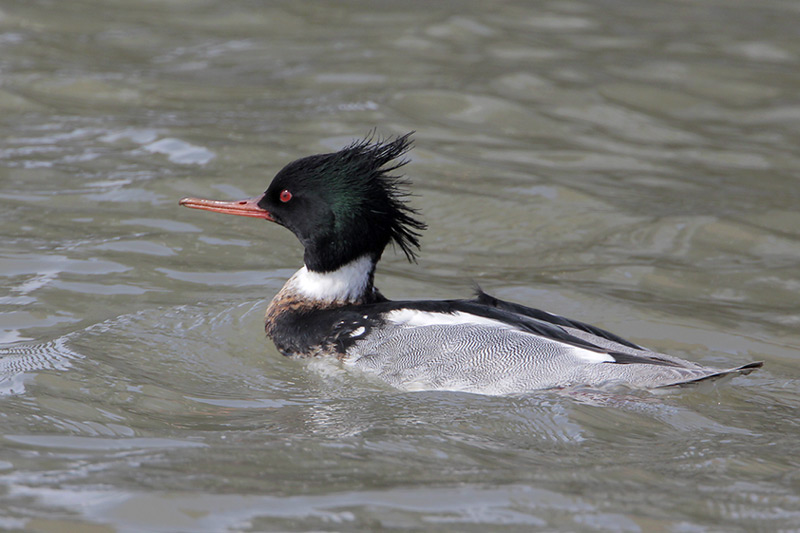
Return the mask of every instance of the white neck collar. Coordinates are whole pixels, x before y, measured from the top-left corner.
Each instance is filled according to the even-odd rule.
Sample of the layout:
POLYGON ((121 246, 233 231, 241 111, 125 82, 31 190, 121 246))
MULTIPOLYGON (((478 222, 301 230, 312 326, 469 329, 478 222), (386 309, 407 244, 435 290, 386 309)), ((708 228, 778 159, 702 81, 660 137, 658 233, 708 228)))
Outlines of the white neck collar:
POLYGON ((287 286, 306 298, 312 300, 330 302, 354 302, 360 300, 370 287, 375 265, 373 259, 366 255, 356 259, 334 271, 322 273, 308 270, 306 266, 297 271, 287 283, 287 286))

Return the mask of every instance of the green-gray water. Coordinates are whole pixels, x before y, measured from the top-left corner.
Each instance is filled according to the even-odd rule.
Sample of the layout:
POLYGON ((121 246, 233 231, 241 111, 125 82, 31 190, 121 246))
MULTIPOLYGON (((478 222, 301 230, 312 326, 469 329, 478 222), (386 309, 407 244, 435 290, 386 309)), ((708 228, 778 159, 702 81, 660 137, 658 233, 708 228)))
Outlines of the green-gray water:
POLYGON ((800 529, 800 369, 800 3, 783 0, 462 2, 55 1, 3 0, 0 11, 0 529, 35 531, 597 531, 784 531, 800 529), (404 172, 415 183, 413 202, 429 225, 418 266, 388 250, 376 276, 381 291, 392 298, 453 298, 469 295, 475 282, 498 296, 605 327, 643 345, 716 367, 765 360, 765 369, 727 382, 663 395, 538 394, 508 397, 397 392, 328 364, 285 360, 263 336, 265 304, 302 262, 302 249, 289 232, 264 222, 178 208, 182 195, 236 199, 261 193, 274 173, 293 158, 341 147, 374 129, 383 137, 415 130, 416 147, 404 172))

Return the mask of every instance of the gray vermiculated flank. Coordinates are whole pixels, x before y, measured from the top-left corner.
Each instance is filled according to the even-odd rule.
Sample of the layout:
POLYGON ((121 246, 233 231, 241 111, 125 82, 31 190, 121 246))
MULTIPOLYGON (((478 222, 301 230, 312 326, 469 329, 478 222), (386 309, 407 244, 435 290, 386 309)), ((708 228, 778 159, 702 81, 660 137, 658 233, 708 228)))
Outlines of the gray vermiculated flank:
MULTIPOLYGON (((351 348, 344 362, 377 376, 392 385, 403 389, 458 390, 488 394, 500 394, 569 386, 575 384, 594 386, 615 383, 651 388, 688 382, 717 374, 721 370, 701 367, 678 358, 624 347, 624 351, 638 355, 649 355, 683 364, 679 367, 639 364, 619 364, 607 362, 593 362, 579 356, 577 348, 514 329, 466 323, 409 327, 391 324, 375 329, 351 348)), ((603 340, 603 345, 619 349, 618 344, 603 340)), ((596 339, 593 335, 579 332, 583 335, 596 339)))

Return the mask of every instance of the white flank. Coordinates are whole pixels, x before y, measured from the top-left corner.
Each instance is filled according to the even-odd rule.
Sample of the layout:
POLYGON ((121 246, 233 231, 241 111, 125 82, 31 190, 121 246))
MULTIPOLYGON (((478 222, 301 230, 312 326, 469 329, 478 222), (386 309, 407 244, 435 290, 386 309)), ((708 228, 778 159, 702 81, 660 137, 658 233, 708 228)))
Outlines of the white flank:
POLYGON ((368 286, 371 273, 374 267, 372 259, 368 256, 363 256, 341 267, 337 271, 322 273, 308 270, 306 266, 297 271, 287 283, 288 286, 307 298, 314 300, 332 302, 347 302, 354 301, 360 298, 368 286))

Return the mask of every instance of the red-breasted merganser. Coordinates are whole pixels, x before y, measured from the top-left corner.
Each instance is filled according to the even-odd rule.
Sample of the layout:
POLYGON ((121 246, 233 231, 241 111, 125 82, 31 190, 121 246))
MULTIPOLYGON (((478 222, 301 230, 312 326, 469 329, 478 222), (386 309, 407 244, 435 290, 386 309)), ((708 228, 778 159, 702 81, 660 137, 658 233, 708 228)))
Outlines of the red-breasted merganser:
POLYGON ((763 365, 760 361, 729 369, 708 368, 670 355, 653 352, 594 326, 493 297, 479 290, 475 299, 434 301, 389 301, 374 286, 374 269, 388 243, 395 243, 412 262, 424 224, 404 201, 403 181, 393 173, 408 161, 400 159, 411 147, 409 134, 387 141, 360 140, 335 153, 309 156, 287 164, 274 178, 265 193, 253 198, 231 202, 186 198, 179 201, 182 206, 269 220, 290 229, 304 246, 304 266, 293 275, 267 307, 265 331, 283 355, 295 357, 334 356, 343 363, 375 375, 394 386, 407 390, 452 390, 486 394, 503 394, 575 386, 621 385, 638 388, 655 388, 693 383, 734 373, 746 373, 763 365))

